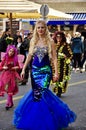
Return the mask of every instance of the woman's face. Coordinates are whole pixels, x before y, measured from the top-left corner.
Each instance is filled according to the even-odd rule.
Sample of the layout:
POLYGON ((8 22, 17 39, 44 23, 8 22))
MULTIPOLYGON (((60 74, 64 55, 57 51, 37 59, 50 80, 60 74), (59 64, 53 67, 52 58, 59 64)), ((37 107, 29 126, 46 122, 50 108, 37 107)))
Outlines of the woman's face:
POLYGON ((37 32, 39 36, 41 36, 45 34, 45 28, 44 24, 40 23, 37 25, 37 32))
POLYGON ((21 38, 18 38, 17 41, 19 43, 21 43, 21 38))
POLYGON ((61 42, 62 38, 61 35, 57 35, 56 38, 57 42, 61 42))
POLYGON ((10 49, 8 53, 8 54, 10 57, 14 55, 14 49, 10 49))

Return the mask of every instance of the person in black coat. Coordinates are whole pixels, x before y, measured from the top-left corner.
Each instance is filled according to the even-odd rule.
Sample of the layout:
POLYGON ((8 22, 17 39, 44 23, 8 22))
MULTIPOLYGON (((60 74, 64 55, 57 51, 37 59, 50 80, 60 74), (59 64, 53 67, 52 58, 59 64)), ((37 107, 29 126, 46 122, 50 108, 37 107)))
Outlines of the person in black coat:
POLYGON ((6 52, 7 46, 6 39, 9 35, 10 38, 11 34, 11 31, 8 27, 3 34, 0 40, 0 52, 6 52))

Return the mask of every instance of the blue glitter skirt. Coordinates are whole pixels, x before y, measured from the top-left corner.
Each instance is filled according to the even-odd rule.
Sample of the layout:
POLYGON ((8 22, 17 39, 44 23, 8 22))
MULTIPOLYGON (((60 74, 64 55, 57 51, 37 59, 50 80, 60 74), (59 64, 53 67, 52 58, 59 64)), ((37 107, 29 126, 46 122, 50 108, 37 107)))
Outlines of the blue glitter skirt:
MULTIPOLYGON (((38 71, 36 67, 36 71, 33 72, 35 72, 33 76, 32 74, 32 79, 33 85, 36 85, 35 88, 25 94, 25 95, 20 101, 18 105, 14 111, 13 122, 17 129, 26 130, 62 130, 60 129, 68 127, 69 124, 75 121, 76 117, 76 114, 62 101, 49 90, 48 87, 40 87, 42 83, 42 85, 47 86, 43 84, 45 84, 45 76, 50 80, 49 76, 51 72, 45 69, 46 70, 41 70, 39 71, 43 71, 43 76, 41 72, 41 77, 40 79, 39 77, 37 81, 37 75, 38 71), (44 72, 44 71, 48 71, 47 76, 44 72), (34 79, 34 83, 33 81, 34 79)), ((47 81, 46 84, 49 86, 49 83, 50 81, 47 81), (47 83, 48 82, 48 85, 47 83)))

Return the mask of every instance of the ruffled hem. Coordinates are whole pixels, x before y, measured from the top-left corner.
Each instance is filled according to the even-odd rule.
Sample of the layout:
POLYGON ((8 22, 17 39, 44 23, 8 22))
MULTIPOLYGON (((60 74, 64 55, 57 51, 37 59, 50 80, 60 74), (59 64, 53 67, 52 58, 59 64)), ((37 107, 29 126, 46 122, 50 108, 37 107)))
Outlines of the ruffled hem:
POLYGON ((38 101, 34 101, 33 95, 33 91, 30 92, 25 95, 21 100, 17 108, 15 109, 14 114, 13 124, 17 127, 16 128, 24 130, 60 130, 60 129, 68 127, 69 124, 75 121, 76 118, 76 114, 72 111, 71 111, 69 107, 51 92, 50 90, 46 89, 42 94, 42 96, 40 100, 38 101))

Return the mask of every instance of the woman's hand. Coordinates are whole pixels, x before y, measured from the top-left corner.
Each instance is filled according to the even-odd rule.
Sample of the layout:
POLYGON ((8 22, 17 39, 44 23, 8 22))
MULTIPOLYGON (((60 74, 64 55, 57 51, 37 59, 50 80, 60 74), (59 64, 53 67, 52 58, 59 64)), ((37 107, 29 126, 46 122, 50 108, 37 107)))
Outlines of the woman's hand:
POLYGON ((19 66, 13 66, 15 67, 11 67, 10 69, 15 71, 19 69, 19 66))
POLYGON ((53 77, 52 82, 53 80, 53 83, 57 81, 58 81, 59 76, 57 75, 59 74, 54 74, 53 77))
POLYGON ((3 66, 4 71, 5 70, 8 70, 8 66, 3 66))
POLYGON ((68 58, 67 57, 64 53, 64 58, 68 58))
POLYGON ((21 78, 24 79, 25 71, 23 69, 21 73, 21 78))

